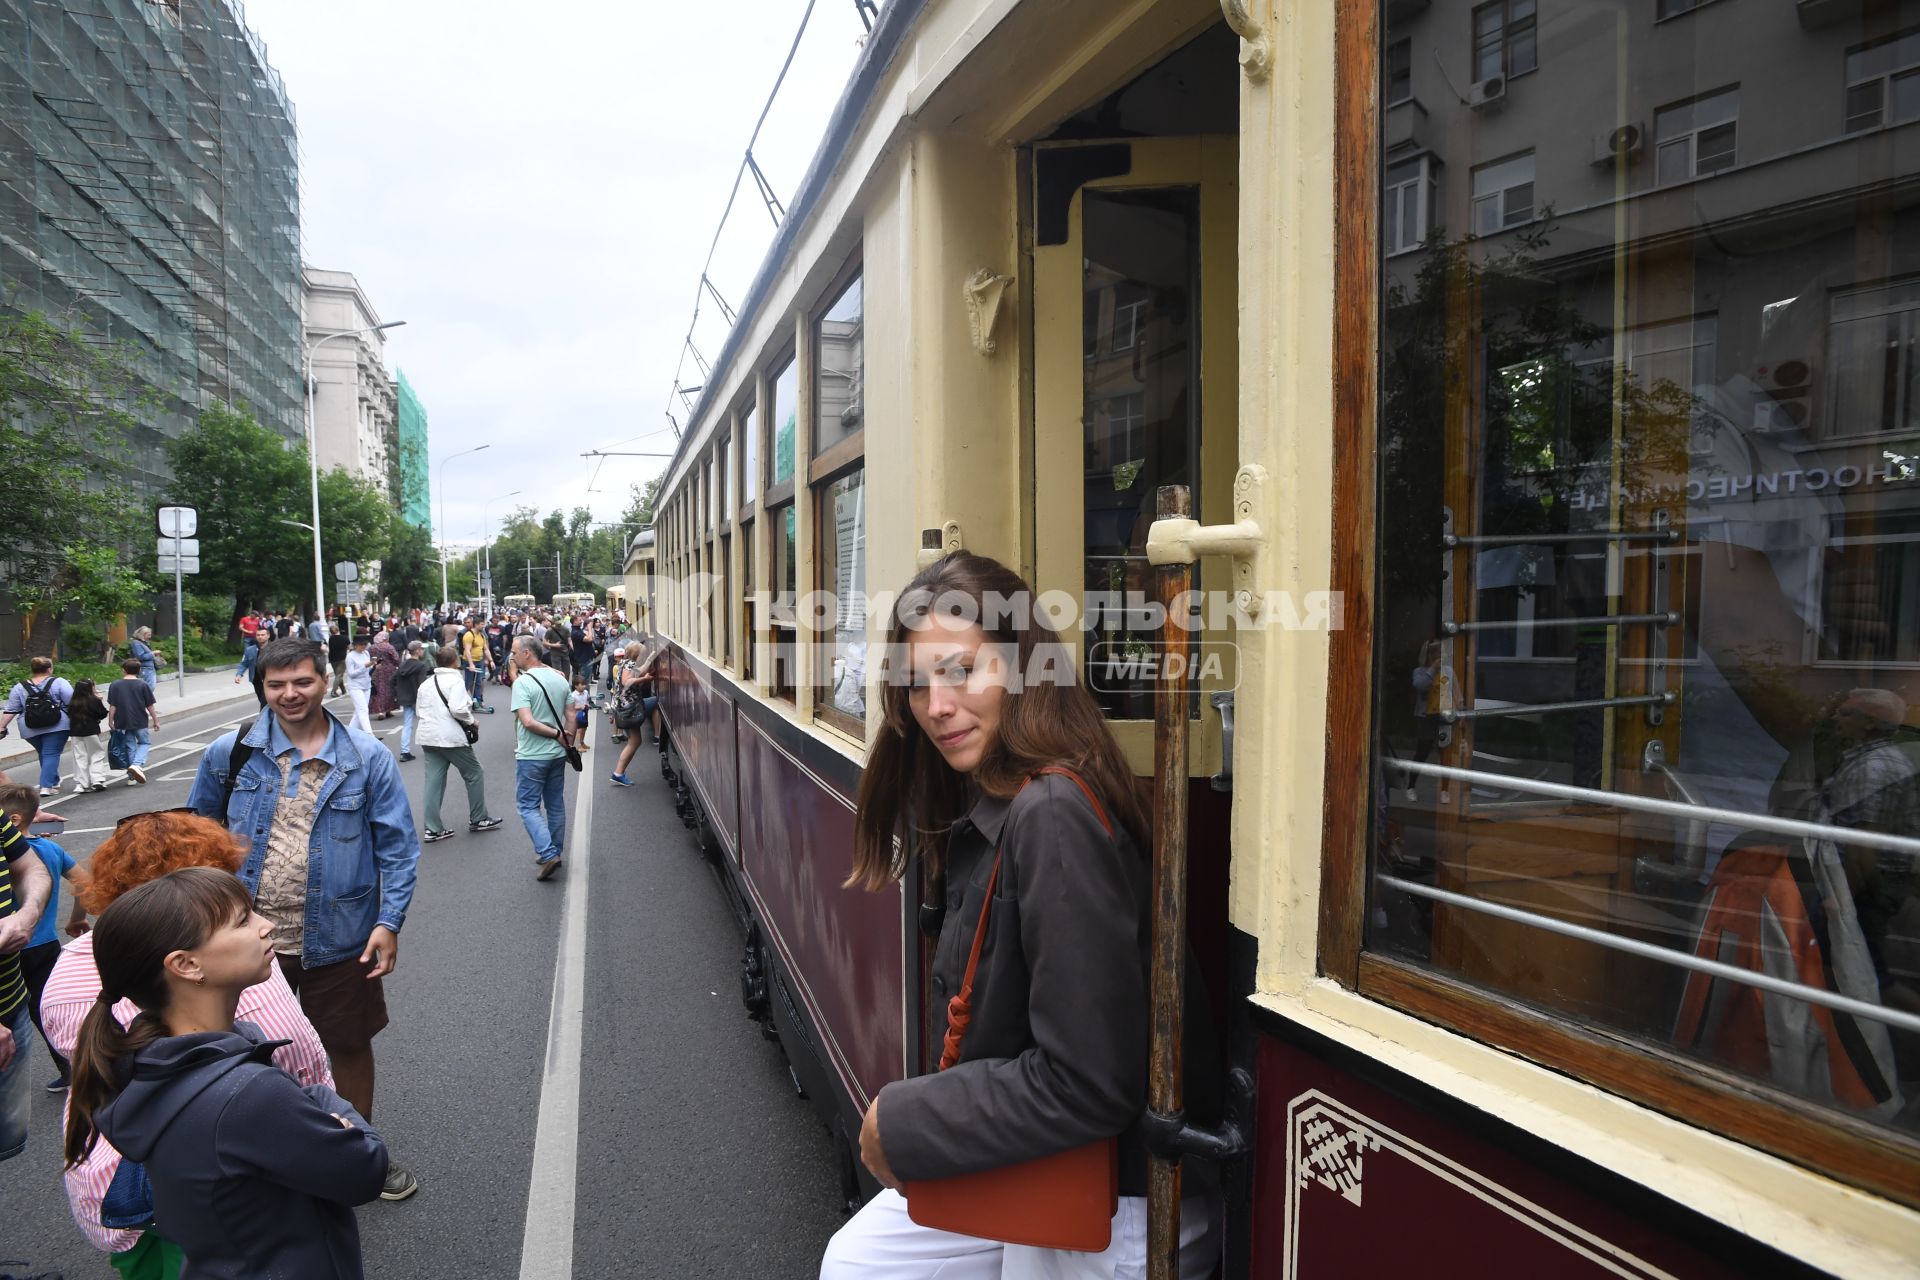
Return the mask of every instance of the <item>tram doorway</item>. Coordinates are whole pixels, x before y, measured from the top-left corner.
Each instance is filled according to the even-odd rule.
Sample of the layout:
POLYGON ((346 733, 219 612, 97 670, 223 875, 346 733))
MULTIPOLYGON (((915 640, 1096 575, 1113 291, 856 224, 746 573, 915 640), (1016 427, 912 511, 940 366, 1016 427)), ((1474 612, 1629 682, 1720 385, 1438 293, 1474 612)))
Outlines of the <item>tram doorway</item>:
MULTIPOLYGON (((1084 675, 1139 775, 1153 774, 1152 712, 1157 628, 1146 608, 1154 593, 1144 548, 1160 485, 1188 485, 1202 523, 1228 521, 1237 455, 1237 138, 1230 134, 1037 144, 1032 152, 1033 363, 1032 558, 1036 588, 1072 599, 1077 609, 1071 636, 1084 675)), ((1230 622, 1216 609, 1194 643, 1194 716, 1189 772, 1208 777, 1223 768, 1221 720, 1209 697, 1232 690, 1237 668, 1230 622)), ((1203 595, 1227 582, 1227 565, 1208 561, 1201 565, 1196 589, 1203 595)))

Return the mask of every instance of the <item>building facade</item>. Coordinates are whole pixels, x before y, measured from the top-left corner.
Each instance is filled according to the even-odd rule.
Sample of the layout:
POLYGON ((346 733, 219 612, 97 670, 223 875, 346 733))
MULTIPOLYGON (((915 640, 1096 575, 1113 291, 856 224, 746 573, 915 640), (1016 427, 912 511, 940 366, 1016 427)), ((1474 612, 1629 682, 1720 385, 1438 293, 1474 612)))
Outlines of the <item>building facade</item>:
POLYGON ((418 528, 431 529, 429 493, 429 416, 402 369, 393 381, 397 410, 397 446, 394 459, 398 505, 404 519, 418 528))
POLYGON ((169 476, 162 443, 189 427, 202 407, 219 402, 243 408, 291 441, 301 436, 298 156, 294 109, 278 76, 234 0, 105 0, 83 7, 24 0, 0 0, 0 309, 44 314, 100 343, 126 346, 145 392, 127 462, 137 485, 154 490, 169 476))
POLYGON ((304 268, 306 340, 310 354, 317 461, 322 471, 341 468, 375 485, 397 504, 394 463, 398 448, 396 390, 385 366, 384 335, 375 329, 382 321, 352 273, 308 267, 304 268))

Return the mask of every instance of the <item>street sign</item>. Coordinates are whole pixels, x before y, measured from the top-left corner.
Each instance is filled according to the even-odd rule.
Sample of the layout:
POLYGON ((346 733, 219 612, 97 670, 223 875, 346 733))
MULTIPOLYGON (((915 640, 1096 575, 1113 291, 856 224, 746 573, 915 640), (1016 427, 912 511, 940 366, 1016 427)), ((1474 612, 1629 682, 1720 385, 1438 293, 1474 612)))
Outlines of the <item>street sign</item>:
POLYGON ((335 563, 334 568, 336 579, 341 582, 356 582, 359 578, 358 566, 356 562, 347 561, 335 563))
POLYGON ((180 506, 167 506, 159 508, 157 513, 159 533, 169 538, 191 538, 197 533, 197 512, 195 508, 180 506))
POLYGON ((358 604, 363 603, 362 588, 356 583, 342 583, 337 588, 337 599, 340 604, 358 604))
POLYGON ((492 590, 491 578, 489 573, 483 572, 478 577, 478 590, 483 595, 490 595, 492 590))
POLYGON ((200 554, 199 541, 195 538, 184 538, 162 537, 157 540, 157 553, 162 557, 182 555, 192 558, 200 554))
POLYGON ((158 558, 158 571, 163 574, 186 575, 193 575, 200 573, 200 561, 198 555, 178 556, 162 554, 158 558))

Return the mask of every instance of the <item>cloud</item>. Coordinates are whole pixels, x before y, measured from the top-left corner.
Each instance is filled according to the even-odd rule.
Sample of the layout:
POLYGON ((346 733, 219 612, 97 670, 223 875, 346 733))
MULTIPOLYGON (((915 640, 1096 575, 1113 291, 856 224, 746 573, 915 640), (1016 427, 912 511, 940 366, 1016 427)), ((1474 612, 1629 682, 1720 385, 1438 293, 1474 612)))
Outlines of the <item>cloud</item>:
MULTIPOLYGON (((590 494, 590 447, 672 448, 663 413, 703 261, 742 151, 805 7, 804 0, 731 0, 725 5, 616 0, 537 8, 491 0, 249 0, 247 14, 294 101, 301 136, 303 237, 310 265, 354 272, 383 319, 408 322, 388 336, 388 368, 402 367, 429 412, 436 521, 442 458, 484 443, 489 450, 446 467, 446 538, 477 541, 484 501, 518 488, 522 496, 492 506, 493 520, 513 505, 592 509, 597 520, 617 517, 630 486, 658 472, 664 459, 607 459, 590 494)), ((861 27, 851 3, 820 3, 755 154, 785 200, 793 194, 856 58, 861 27)), ((715 283, 738 304, 773 228, 748 182, 736 204, 715 283)))

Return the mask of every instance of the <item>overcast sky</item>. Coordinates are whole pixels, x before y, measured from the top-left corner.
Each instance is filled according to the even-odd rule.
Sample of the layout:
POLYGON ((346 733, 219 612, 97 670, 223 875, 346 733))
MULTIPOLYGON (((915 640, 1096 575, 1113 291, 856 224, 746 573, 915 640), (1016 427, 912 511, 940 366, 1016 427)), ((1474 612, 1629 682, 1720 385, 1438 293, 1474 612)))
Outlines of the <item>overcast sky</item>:
MULTIPOLYGON (((588 504, 601 521, 618 517, 631 484, 658 473, 666 459, 607 459, 588 492, 595 461, 576 456, 588 448, 672 449, 664 411, 704 259, 746 141, 785 56, 807 0, 576 0, 552 8, 489 0, 248 0, 246 12, 295 104, 301 141, 303 249, 309 265, 355 273, 382 319, 408 322, 388 336, 388 369, 402 368, 429 413, 436 523, 441 458, 482 443, 489 451, 447 466, 446 540, 479 542, 483 502, 517 488, 522 495, 492 504, 492 521, 522 502, 544 512, 588 504)), ((858 54, 863 27, 851 0, 821 0, 755 153, 782 201, 790 201, 858 54)), ((773 231, 749 176, 737 201, 712 275, 730 303, 738 307, 773 231)), ((724 333, 709 305, 698 344, 710 358, 724 333)), ((690 360, 683 381, 701 381, 690 360)))

